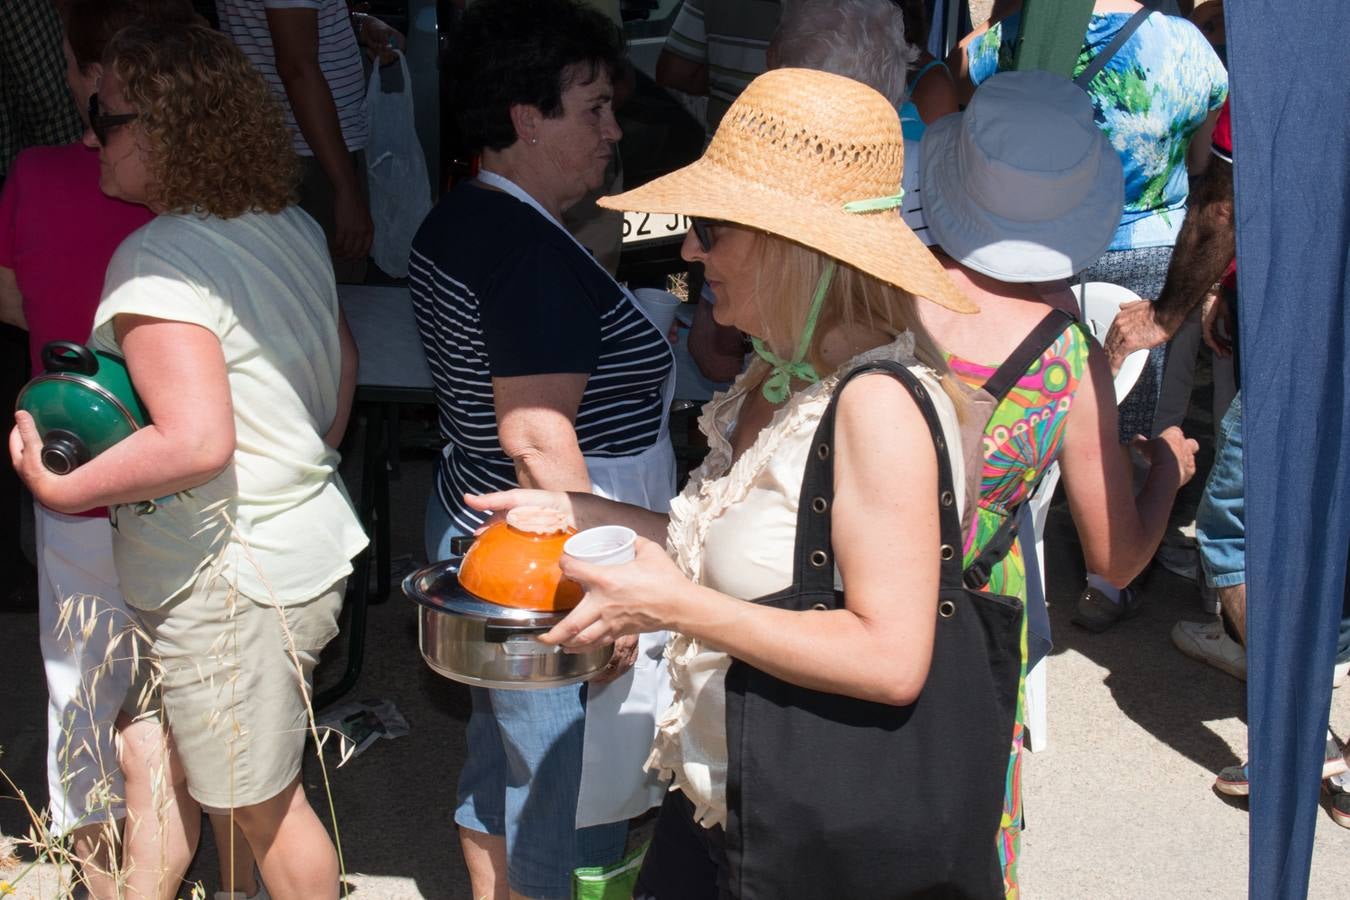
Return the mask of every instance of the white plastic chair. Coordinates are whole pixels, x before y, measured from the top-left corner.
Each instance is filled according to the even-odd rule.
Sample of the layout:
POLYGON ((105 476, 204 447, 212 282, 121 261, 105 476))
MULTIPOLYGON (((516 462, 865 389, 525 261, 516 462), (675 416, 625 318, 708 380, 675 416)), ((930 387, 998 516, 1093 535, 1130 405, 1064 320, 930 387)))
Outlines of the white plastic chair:
MULTIPOLYGON (((1054 462, 1046 471, 1036 494, 1024 507, 1019 524, 1019 538, 1023 547, 1034 546, 1034 553, 1026 554, 1025 562, 1028 588, 1028 603, 1045 601, 1044 533, 1050 503, 1060 477, 1059 464, 1054 462)), ((1103 341, 1120 306, 1140 298, 1126 288, 1103 282, 1091 282, 1070 286, 1080 304, 1081 320, 1096 340, 1103 341)), ((1024 717, 1027 731, 1026 746, 1033 753, 1048 747, 1047 712, 1047 657, 1039 661, 1026 675, 1024 717)), ((1142 373, 1149 351, 1141 350, 1128 356, 1114 380, 1114 388, 1118 405, 1128 394, 1142 373)))

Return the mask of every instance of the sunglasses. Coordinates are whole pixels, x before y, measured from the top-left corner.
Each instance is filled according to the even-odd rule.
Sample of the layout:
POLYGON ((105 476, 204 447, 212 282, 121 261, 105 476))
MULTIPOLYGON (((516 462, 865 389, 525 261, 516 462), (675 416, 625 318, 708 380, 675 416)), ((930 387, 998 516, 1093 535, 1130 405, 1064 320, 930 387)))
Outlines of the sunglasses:
POLYGON ((714 220, 698 218, 691 218, 691 228, 704 254, 710 252, 715 242, 714 228, 719 224, 714 220))
POLYGON ((106 144, 111 131, 134 120, 139 116, 135 113, 113 114, 101 114, 98 95, 96 92, 90 95, 88 108, 90 127, 100 145, 106 144))

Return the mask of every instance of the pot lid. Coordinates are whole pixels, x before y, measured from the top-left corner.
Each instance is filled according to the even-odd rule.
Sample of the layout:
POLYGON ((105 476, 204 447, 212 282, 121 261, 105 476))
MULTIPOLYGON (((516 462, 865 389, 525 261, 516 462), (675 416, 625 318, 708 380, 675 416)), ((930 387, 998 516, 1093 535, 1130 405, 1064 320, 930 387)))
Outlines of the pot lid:
POLYGON ((479 620, 489 624, 550 627, 564 619, 568 611, 539 611, 507 606, 484 600, 461 586, 458 576, 461 557, 454 557, 448 560, 432 564, 408 575, 404 580, 402 588, 406 596, 421 605, 438 611, 479 620))

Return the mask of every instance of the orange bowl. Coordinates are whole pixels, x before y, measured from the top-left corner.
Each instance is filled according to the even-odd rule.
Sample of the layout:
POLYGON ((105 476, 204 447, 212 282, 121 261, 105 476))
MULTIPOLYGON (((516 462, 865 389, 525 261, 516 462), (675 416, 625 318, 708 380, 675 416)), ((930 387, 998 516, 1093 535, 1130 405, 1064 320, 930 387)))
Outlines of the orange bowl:
POLYGON ((583 597, 580 585, 564 577, 558 565, 566 541, 575 531, 571 529, 546 533, 537 533, 517 528, 504 521, 497 521, 478 536, 463 557, 459 570, 459 582, 462 587, 482 599, 505 606, 542 611, 564 611, 575 607, 583 597))

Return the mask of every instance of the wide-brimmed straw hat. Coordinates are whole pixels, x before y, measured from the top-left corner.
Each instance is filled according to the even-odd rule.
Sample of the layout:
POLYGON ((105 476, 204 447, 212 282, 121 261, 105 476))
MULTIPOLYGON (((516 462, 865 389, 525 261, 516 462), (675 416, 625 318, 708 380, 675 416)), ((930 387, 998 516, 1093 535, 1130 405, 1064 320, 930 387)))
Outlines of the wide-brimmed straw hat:
POLYGON ((698 161, 628 192, 598 200, 601 207, 623 210, 681 214, 730 222, 784 237, 950 309, 976 313, 977 307, 950 281, 938 261, 915 236, 898 213, 903 167, 903 138, 896 110, 880 93, 851 79, 815 70, 784 68, 769 71, 754 79, 727 111, 703 156, 698 161))
POLYGON ((947 254, 969 268, 1006 282, 1033 282, 1067 278, 1089 266, 1107 249, 1120 222, 1124 196, 1123 170, 1118 155, 1094 121, 1091 101, 1084 91, 1066 78, 1042 70, 1000 73, 980 85, 964 112, 945 116, 928 126, 921 143, 923 215, 932 237, 947 254))

